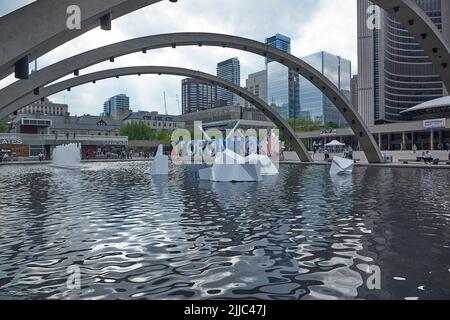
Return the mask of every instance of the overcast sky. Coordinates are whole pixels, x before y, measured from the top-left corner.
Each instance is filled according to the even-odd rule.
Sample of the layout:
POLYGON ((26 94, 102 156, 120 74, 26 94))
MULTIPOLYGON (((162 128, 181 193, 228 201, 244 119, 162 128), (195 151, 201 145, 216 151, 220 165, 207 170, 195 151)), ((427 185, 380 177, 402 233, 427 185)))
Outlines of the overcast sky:
MULTIPOLYGON (((137 37, 162 33, 191 31, 214 32, 243 36, 261 41, 277 32, 292 37, 292 53, 300 57, 323 50, 352 60, 353 72, 357 71, 356 0, 225 0, 184 0, 174 3, 165 0, 113 21, 113 30, 106 32, 97 28, 45 55, 38 60, 39 68, 88 50, 101 46, 137 37)), ((130 96, 132 109, 164 112, 163 92, 166 92, 168 111, 171 115, 180 113, 176 98, 178 94, 181 103, 181 77, 146 75, 141 77, 133 76, 100 81, 95 84, 88 84, 50 97, 52 101, 69 104, 71 114, 89 114, 96 115, 102 112, 103 102, 115 94, 124 93, 130 96)), ((230 49, 203 47, 180 47, 175 50, 171 48, 150 51, 145 55, 141 53, 130 55, 116 59, 114 64, 107 62, 82 70, 83 74, 113 67, 151 65, 175 66, 195 69, 215 74, 217 62, 233 57, 238 57, 241 63, 241 81, 243 86, 248 74, 264 69, 264 59, 258 56, 230 49)), ((0 16, 32 2, 28 0, 0 0, 0 16)), ((0 81, 0 88, 16 81, 11 77, 0 81)))

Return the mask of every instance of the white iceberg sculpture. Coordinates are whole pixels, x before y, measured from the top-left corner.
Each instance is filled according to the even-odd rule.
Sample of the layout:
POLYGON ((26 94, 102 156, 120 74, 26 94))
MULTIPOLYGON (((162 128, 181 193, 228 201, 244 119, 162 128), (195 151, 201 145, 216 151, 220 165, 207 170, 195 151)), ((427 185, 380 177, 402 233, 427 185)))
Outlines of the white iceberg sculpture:
POLYGON ((76 170, 81 168, 81 145, 73 143, 65 145, 56 146, 52 154, 52 164, 51 166, 56 168, 72 170, 76 170))
POLYGON ((168 156, 163 154, 163 144, 159 145, 158 150, 156 156, 155 156, 150 168, 146 170, 145 174, 156 175, 168 175, 169 167, 169 161, 168 156))
POLYGON ((252 163, 247 163, 245 158, 227 149, 225 152, 218 154, 212 167, 199 170, 200 180, 207 180, 217 182, 257 182, 262 181, 260 162, 252 163))
POLYGON ((333 158, 331 167, 330 172, 331 175, 347 175, 352 174, 354 165, 354 160, 335 156, 333 158))
POLYGON ((260 174, 263 176, 267 176, 276 175, 280 174, 278 169, 273 163, 268 156, 265 155, 251 154, 245 158, 246 162, 250 163, 251 164, 259 163, 260 167, 260 174))

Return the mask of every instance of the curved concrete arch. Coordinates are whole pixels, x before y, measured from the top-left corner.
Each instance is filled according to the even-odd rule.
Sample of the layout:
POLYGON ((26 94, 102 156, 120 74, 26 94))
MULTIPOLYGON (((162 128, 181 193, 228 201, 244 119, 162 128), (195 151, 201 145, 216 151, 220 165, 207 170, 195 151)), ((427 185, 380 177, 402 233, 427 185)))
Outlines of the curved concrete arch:
POLYGON ((12 12, 0 18, 0 80, 12 72, 15 64, 22 61, 24 67, 28 72, 28 62, 33 60, 46 53, 96 27, 101 26, 107 31, 110 26, 110 21, 134 11, 163 0, 109 0, 105 1, 79 0, 39 0, 12 12), (68 17, 67 10, 70 5, 77 5, 81 10, 81 30, 68 30, 66 21, 68 17))
POLYGON ((436 71, 440 76, 446 89, 450 94, 450 45, 428 16, 418 5, 414 0, 370 0, 375 4, 382 8, 398 20, 415 38, 420 44, 422 48, 431 59, 436 71))
POLYGON ((16 112, 17 108, 9 106, 16 100, 32 91, 38 94, 40 88, 69 74, 73 73, 78 74, 81 69, 109 60, 114 61, 114 57, 121 56, 136 52, 167 47, 188 46, 196 45, 201 46, 215 46, 231 48, 246 51, 270 58, 296 71, 310 81, 326 95, 336 106, 351 127, 364 151, 369 162, 374 163, 383 162, 383 157, 373 136, 357 111, 335 85, 317 70, 302 60, 292 55, 268 45, 251 39, 228 35, 209 33, 173 33, 145 37, 129 40, 106 46, 83 53, 56 63, 30 75, 30 79, 26 81, 18 81, 0 91, 0 117, 16 112))
POLYGON ((199 79, 222 87, 240 96, 249 102, 261 111, 270 119, 274 122, 281 131, 285 133, 294 149, 302 162, 313 162, 313 161, 306 148, 302 142, 286 121, 265 102, 261 99, 243 88, 213 75, 193 70, 181 68, 157 66, 137 66, 133 67, 128 67, 105 70, 69 79, 49 86, 42 89, 38 96, 31 93, 15 102, 16 107, 20 108, 40 99, 73 87, 99 80, 130 75, 153 74, 159 74, 172 75, 188 77, 199 79))

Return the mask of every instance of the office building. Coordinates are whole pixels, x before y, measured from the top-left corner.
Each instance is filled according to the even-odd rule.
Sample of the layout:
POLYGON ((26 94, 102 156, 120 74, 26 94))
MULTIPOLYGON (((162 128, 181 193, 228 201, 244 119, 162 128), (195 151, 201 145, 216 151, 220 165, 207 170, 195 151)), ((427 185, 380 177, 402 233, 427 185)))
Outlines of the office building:
POLYGON ((68 104, 60 104, 54 103, 47 98, 44 98, 33 103, 19 110, 16 114, 37 114, 57 116, 63 116, 68 114, 68 104))
MULTIPOLYGON (((300 112, 299 89, 299 76, 297 72, 291 70, 287 67, 275 61, 267 59, 266 63, 267 77, 267 102, 282 116, 287 119, 298 117, 300 112)), ((266 39, 266 44, 275 47, 288 53, 291 53, 291 40, 289 37, 279 34, 266 39)))
POLYGON ((358 75, 354 75, 351 80, 351 102, 353 107, 357 110, 358 110, 358 75))
MULTIPOLYGON (((267 102, 267 70, 263 70, 249 75, 246 81, 246 89, 250 92, 264 101, 267 102)), ((245 107, 249 107, 252 106, 249 102, 243 99, 239 104, 245 107)))
MULTIPOLYGON (((348 126, 346 122, 333 103, 315 86, 308 80, 300 76, 300 104, 301 116, 323 124, 332 123, 340 127, 348 126)), ((335 85, 350 102, 351 98, 351 62, 341 57, 322 51, 303 58, 302 59, 319 71, 335 85)))
POLYGON ((204 81, 190 78, 182 79, 182 114, 192 113, 208 109, 215 107, 215 104, 217 100, 217 86, 211 84, 204 81))
MULTIPOLYGON (((217 76, 223 79, 236 85, 240 86, 240 63, 238 58, 232 58, 225 61, 218 63, 217 68, 217 76)), ((230 106, 234 105, 238 103, 238 96, 227 90, 218 86, 217 91, 218 100, 226 101, 226 105, 230 105, 230 106)))
POLYGON ((184 121, 180 120, 180 116, 170 115, 162 115, 157 112, 140 111, 131 113, 128 117, 123 120, 123 124, 126 125, 126 124, 139 123, 141 122, 147 124, 151 128, 155 130, 160 131, 164 130, 171 131, 177 129, 184 128, 184 121))
MULTIPOLYGON (((427 101, 441 97, 445 94, 443 84, 439 77, 435 72, 431 62, 419 44, 404 27, 385 11, 375 6, 368 0, 358 0, 358 73, 359 77, 358 92, 358 109, 363 118, 368 124, 405 121, 400 112, 427 101)), ((418 4, 442 32, 445 38, 450 41, 450 2, 442 0, 415 0, 418 4)))

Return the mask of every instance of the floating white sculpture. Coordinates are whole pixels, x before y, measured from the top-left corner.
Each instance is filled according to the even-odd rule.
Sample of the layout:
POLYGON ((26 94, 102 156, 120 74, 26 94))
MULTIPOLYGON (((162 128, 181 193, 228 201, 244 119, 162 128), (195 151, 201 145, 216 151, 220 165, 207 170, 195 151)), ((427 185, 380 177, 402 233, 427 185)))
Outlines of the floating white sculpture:
MULTIPOLYGON (((207 180, 217 182, 257 182, 262 181, 261 172, 261 166, 258 160, 253 163, 249 163, 247 159, 234 152, 227 148, 224 152, 217 153, 213 166, 211 167, 199 170, 200 180, 207 180)), ((228 135, 225 140, 227 140, 234 134, 240 123, 240 121, 238 121, 234 128, 228 135)), ((201 127, 199 128, 204 134, 207 139, 210 140, 212 139, 205 133, 201 127)))
POLYGON ((163 150, 163 144, 159 145, 158 150, 156 156, 155 156, 150 168, 146 170, 145 174, 156 175, 168 175, 169 171, 169 160, 167 155, 164 155, 163 150))
POLYGON ((216 182, 257 182, 262 180, 260 162, 252 163, 246 163, 245 158, 227 149, 225 152, 218 154, 212 167, 199 170, 200 180, 208 180, 216 182))
POLYGON ((260 167, 260 174, 263 176, 279 175, 279 171, 277 168, 273 163, 269 157, 265 155, 251 154, 245 158, 246 162, 253 164, 255 163, 259 163, 260 167))
POLYGON ((81 145, 73 143, 65 145, 56 146, 52 154, 52 167, 63 169, 73 170, 77 170, 81 168, 81 145))
POLYGON ((331 167, 330 172, 331 175, 348 175, 352 174, 354 165, 354 160, 335 156, 333 158, 331 167))

